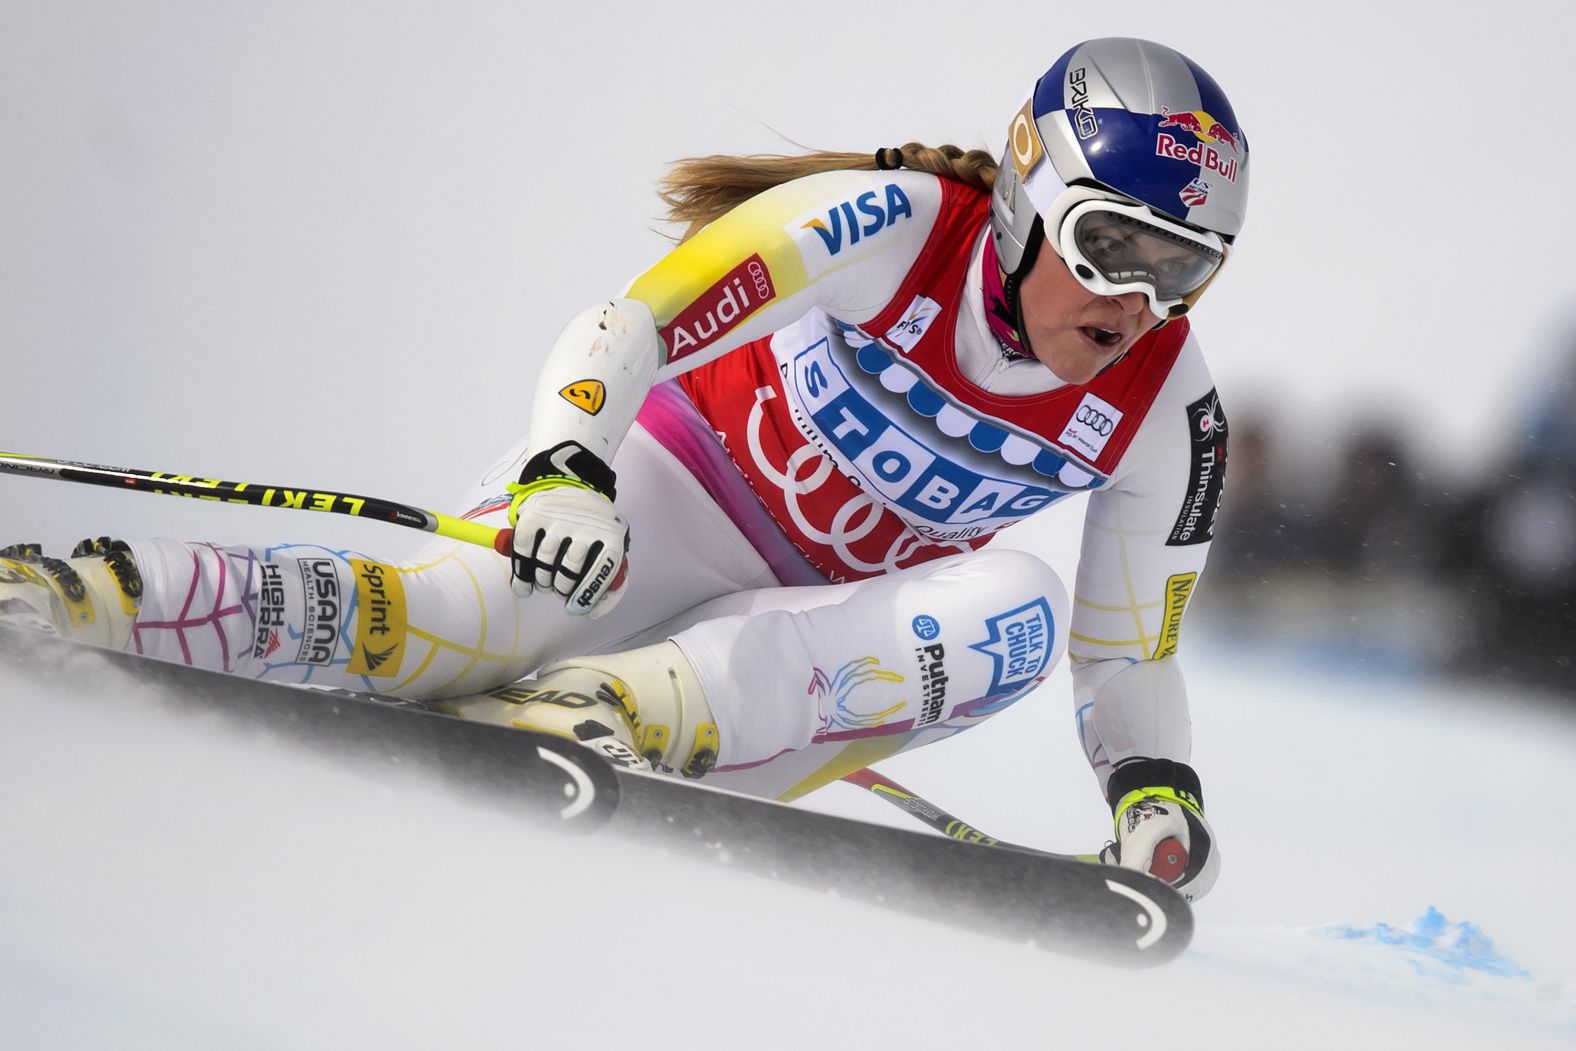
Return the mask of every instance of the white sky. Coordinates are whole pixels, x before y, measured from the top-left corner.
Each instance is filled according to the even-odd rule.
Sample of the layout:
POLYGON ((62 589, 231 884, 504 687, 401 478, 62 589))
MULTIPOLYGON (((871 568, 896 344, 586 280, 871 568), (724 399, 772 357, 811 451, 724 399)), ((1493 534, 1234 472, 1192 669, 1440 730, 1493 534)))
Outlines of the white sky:
MULTIPOLYGON (((662 252, 652 185, 666 161, 685 154, 782 149, 778 134, 818 147, 871 148, 916 138, 998 149, 1007 119, 1038 74, 1070 43, 1120 32, 1165 40, 1195 57, 1228 88, 1253 147, 1253 202, 1238 254, 1195 318, 1229 408, 1268 401, 1304 448, 1336 440, 1353 417, 1413 420, 1439 466, 1476 468, 1498 449, 1537 389, 1557 332, 1573 347, 1573 214, 1560 203, 1576 161, 1566 72, 1576 18, 1568 4, 1501 2, 1470 16, 1374 3, 1326 3, 1293 20, 1281 8, 1201 3, 990 7, 991 18, 932 2, 862 6, 814 0, 768 15, 726 4, 218 3, 9 2, 0 12, 0 337, 10 399, 0 426, 0 448, 131 466, 371 492, 447 511, 468 476, 525 428, 521 414, 539 356, 571 313, 616 289, 662 252)), ((276 514, 191 507, 0 479, 0 537, 68 543, 90 531, 273 538, 300 524, 276 514)), ((334 539, 355 525, 308 523, 296 537, 334 539)))

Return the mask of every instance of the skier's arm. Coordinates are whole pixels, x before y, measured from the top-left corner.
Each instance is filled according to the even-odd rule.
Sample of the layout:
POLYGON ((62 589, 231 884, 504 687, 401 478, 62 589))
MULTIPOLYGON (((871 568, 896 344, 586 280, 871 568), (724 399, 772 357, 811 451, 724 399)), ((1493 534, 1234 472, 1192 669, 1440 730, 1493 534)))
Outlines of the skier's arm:
POLYGON ((887 304, 925 244, 942 200, 938 180, 922 173, 848 171, 809 176, 768 190, 720 217, 635 279, 622 297, 589 308, 571 320, 555 342, 536 384, 524 468, 512 490, 511 522, 516 526, 513 568, 519 593, 543 586, 564 595, 570 613, 604 613, 620 597, 628 530, 612 507, 616 480, 609 465, 653 383, 696 367, 792 322, 816 307, 852 324, 870 319, 887 304))
POLYGON ((529 448, 539 451, 570 439, 609 462, 653 383, 695 368, 789 324, 816 307, 855 325, 874 316, 886 305, 924 245, 940 206, 938 179, 923 173, 843 171, 802 178, 765 191, 712 222, 633 280, 622 297, 594 305, 575 317, 555 341, 541 372, 532 406, 529 448))
POLYGON ((1201 786, 1191 767, 1191 729, 1186 692, 1178 659, 1183 615, 1204 567, 1225 469, 1224 420, 1201 358, 1190 341, 1131 447, 1122 472, 1109 488, 1092 495, 1087 515, 1074 600, 1069 649, 1078 728, 1085 753, 1118 820, 1114 861, 1156 872, 1158 846, 1172 837, 1180 843, 1182 870, 1164 876, 1194 896, 1207 890, 1219 861, 1203 814, 1201 786))

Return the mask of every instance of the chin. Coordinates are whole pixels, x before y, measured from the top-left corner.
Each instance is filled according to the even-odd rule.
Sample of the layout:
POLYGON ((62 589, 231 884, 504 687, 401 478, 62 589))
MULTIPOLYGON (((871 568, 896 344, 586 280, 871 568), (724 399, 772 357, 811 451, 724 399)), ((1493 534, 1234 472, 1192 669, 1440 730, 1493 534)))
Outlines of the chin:
POLYGON ((1047 364, 1047 368, 1055 377, 1068 386, 1082 386, 1091 380, 1095 373, 1091 372, 1087 375, 1068 375, 1066 370, 1058 369, 1047 364))
POLYGON ((1070 367, 1066 364, 1053 363, 1042 358, 1041 363, 1065 384, 1072 386, 1081 386, 1091 381, 1110 362, 1082 363, 1070 367))
POLYGON ((1095 359, 1081 336, 1075 334, 1073 338, 1078 345, 1070 349, 1052 346, 1048 355, 1035 354, 1041 363, 1061 381, 1071 386, 1081 386, 1088 383, 1130 348, 1126 343, 1095 359))

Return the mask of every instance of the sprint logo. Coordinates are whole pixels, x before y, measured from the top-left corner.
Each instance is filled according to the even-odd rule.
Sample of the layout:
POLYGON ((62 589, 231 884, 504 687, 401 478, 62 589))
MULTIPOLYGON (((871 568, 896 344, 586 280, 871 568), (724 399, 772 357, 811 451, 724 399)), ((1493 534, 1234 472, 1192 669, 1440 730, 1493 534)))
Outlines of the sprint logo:
POLYGON ((392 657, 399 652, 400 647, 397 643, 381 651, 374 652, 364 643, 361 648, 362 659, 368 669, 368 674, 376 676, 380 674, 379 669, 392 657))
POLYGON ((352 658, 347 667, 348 673, 372 677, 391 678, 398 674, 408 639, 408 613, 402 578, 397 568, 369 560, 350 558, 355 580, 357 609, 355 641, 352 658))

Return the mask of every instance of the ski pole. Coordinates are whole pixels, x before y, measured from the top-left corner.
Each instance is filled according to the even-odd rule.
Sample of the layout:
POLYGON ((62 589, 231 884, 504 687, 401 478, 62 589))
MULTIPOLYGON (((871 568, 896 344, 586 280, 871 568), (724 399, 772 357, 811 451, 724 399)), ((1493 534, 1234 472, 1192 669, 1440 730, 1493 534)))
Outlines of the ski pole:
POLYGON ((1099 863, 1098 855, 1065 855, 1001 841, 984 833, 887 777, 866 767, 844 776, 842 780, 870 791, 951 838, 968 842, 1094 863, 1099 863))
POLYGON ((298 486, 277 486, 232 482, 189 475, 121 468, 41 457, 0 452, 0 472, 146 492, 250 505, 332 513, 387 522, 491 549, 507 556, 512 550, 513 529, 500 529, 382 499, 298 486))

